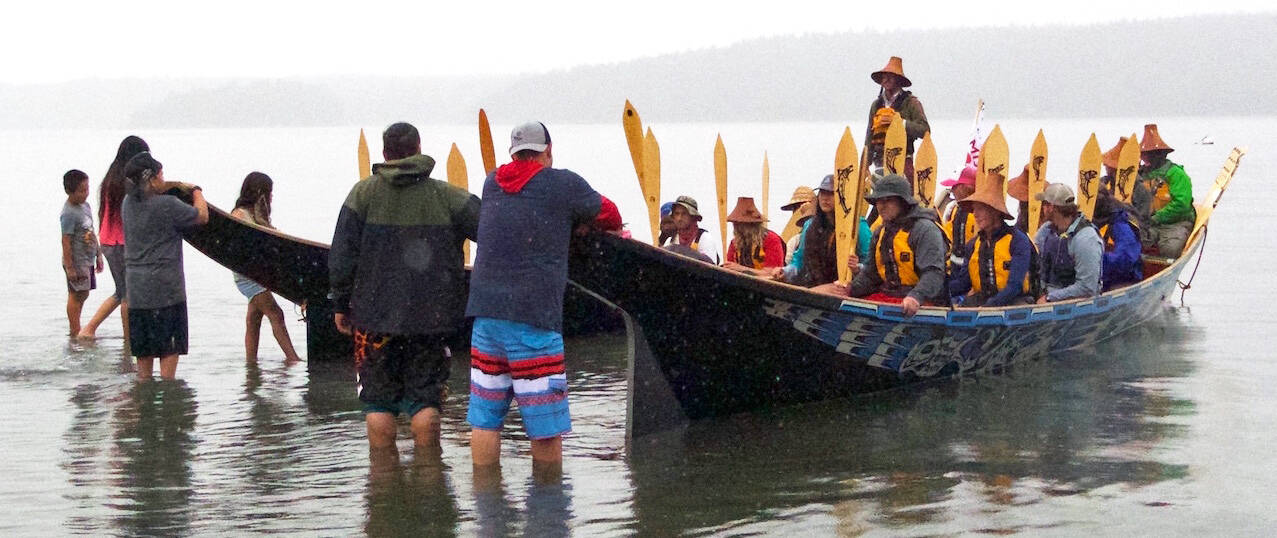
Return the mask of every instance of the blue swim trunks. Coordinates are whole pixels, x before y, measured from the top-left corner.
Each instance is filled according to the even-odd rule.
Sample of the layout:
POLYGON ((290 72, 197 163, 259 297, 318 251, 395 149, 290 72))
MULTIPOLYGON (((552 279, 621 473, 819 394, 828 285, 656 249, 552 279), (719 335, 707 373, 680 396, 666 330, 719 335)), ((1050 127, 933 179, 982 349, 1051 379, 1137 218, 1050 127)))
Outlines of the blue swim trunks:
POLYGON ((545 439, 559 436, 571 431, 562 337, 560 333, 517 322, 481 317, 475 319, 471 341, 471 385, 467 419, 475 429, 500 430, 512 399, 518 402, 525 429, 530 439, 545 439))

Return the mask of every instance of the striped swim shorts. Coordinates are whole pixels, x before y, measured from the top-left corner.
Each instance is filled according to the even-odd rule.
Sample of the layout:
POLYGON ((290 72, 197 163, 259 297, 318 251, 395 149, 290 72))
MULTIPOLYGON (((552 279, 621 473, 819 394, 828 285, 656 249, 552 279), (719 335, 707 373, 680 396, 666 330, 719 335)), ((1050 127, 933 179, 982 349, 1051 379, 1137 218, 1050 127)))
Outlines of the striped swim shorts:
POLYGON ((510 321, 481 317, 475 319, 472 334, 470 395, 467 418, 473 428, 487 430, 500 430, 513 400, 517 401, 526 433, 532 439, 549 439, 571 431, 571 422, 568 406, 562 337, 560 333, 510 321))

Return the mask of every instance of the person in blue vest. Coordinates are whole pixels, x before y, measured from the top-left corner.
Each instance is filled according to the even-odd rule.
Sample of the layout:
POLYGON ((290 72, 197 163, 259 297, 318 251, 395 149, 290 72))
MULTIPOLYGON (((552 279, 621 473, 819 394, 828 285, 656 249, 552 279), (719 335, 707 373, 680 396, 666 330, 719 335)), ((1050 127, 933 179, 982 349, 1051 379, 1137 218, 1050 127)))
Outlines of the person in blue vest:
POLYGON ((1043 303, 1095 296, 1101 292, 1102 241, 1096 229, 1079 211, 1072 189, 1063 184, 1053 183, 1035 197, 1041 202, 1047 220, 1036 233, 1036 243, 1039 247, 1041 280, 1046 293, 1039 298, 1038 303, 1043 303))
POLYGON ((1130 207, 1118 200, 1105 188, 1101 188, 1096 200, 1093 223, 1097 227, 1104 246, 1102 262, 1102 286, 1105 291, 1139 282, 1143 278, 1139 229, 1130 207))
POLYGON ((1034 285, 1036 280, 1037 254, 1033 244, 1025 233, 1007 223, 1012 217, 1006 207, 1003 192, 1004 175, 991 171, 980 181, 975 192, 957 203, 967 206, 977 222, 977 234, 964 249, 969 255, 961 264, 955 267, 949 286, 950 295, 962 298, 959 306, 968 307, 1032 304, 1035 300, 1034 285))

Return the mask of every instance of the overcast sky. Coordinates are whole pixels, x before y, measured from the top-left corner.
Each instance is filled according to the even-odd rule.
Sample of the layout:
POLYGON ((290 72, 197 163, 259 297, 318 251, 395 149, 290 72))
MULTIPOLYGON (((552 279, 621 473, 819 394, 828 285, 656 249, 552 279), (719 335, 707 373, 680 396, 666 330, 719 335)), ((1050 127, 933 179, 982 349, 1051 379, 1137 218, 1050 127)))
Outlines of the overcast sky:
POLYGON ((614 62, 684 50, 726 45, 754 37, 818 32, 991 25, 1075 24, 1198 14, 1275 11, 1272 0, 1216 0, 1190 4, 1151 0, 1077 0, 1061 5, 1021 0, 975 2, 915 0, 905 10, 893 2, 734 1, 729 2, 685 0, 517 2, 505 0, 325 1, 220 0, 90 1, 43 0, 6 4, 0 28, 0 81, 4 83, 41 83, 93 77, 266 77, 344 74, 445 75, 541 72, 584 64, 614 62), (883 6, 887 12, 870 14, 864 6, 883 6))

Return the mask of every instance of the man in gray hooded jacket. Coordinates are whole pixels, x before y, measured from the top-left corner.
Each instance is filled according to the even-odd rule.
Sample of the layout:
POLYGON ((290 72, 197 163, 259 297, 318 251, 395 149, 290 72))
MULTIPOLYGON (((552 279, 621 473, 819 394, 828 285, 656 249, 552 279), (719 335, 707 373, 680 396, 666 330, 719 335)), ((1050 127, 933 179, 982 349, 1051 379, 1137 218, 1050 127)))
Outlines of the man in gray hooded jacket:
POLYGON ((849 295, 876 301, 900 303, 905 316, 912 317, 922 304, 943 304, 945 292, 945 261, 948 249, 934 210, 920 206, 913 196, 908 180, 897 174, 889 174, 880 179, 866 199, 873 203, 883 221, 883 225, 872 234, 867 260, 862 260, 864 269, 858 272, 849 287, 849 295))

